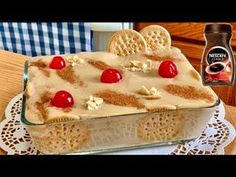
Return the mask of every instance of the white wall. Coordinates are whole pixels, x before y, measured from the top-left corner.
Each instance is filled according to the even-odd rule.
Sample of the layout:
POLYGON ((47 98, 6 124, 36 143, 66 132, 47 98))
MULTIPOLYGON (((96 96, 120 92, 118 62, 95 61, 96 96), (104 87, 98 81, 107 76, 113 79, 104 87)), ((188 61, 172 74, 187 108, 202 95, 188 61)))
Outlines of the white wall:
POLYGON ((124 29, 132 29, 133 27, 133 23, 125 22, 126 23, 119 22, 114 23, 108 22, 106 23, 91 23, 91 26, 93 31, 93 35, 94 39, 93 38, 94 44, 93 43, 94 49, 94 51, 103 51, 107 49, 107 44, 110 38, 114 32, 124 29))

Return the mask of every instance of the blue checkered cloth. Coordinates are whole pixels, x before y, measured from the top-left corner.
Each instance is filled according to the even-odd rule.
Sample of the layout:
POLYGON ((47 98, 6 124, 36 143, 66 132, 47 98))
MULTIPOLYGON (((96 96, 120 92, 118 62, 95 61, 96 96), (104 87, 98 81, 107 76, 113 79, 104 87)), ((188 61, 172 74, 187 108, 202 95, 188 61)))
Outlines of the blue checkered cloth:
POLYGON ((0 22, 0 48, 9 51, 26 55, 30 56, 49 55, 61 54, 74 53, 81 51, 91 51, 93 46, 92 45, 92 35, 90 25, 89 23, 69 22, 59 22, 41 23, 32 22, 34 23, 14 22, 0 22))

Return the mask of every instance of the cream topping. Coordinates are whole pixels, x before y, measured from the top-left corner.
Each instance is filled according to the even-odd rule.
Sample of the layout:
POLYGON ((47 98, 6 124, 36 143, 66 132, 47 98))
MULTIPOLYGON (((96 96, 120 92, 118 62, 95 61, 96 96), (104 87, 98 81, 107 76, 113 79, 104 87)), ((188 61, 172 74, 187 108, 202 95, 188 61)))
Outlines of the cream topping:
MULTIPOLYGON (((72 67, 73 73, 73 77, 77 77, 79 81, 86 83, 86 86, 78 86, 78 83, 68 82, 58 75, 57 71, 52 69, 48 69, 50 73, 49 77, 45 76, 38 67, 33 65, 29 67, 28 92, 33 90, 34 94, 28 93, 26 105, 26 117, 30 122, 39 123, 43 123, 38 113, 36 102, 39 102, 41 94, 47 91, 54 93, 59 90, 65 90, 72 94, 75 101, 75 103, 68 114, 79 119, 87 119, 99 117, 146 112, 149 110, 167 105, 167 107, 186 108, 194 108, 207 107, 215 104, 217 97, 212 89, 209 87, 202 85, 202 81, 194 71, 196 72, 185 56, 181 53, 179 49, 172 47, 170 51, 164 51, 168 53, 155 53, 155 55, 159 55, 163 58, 171 59, 176 65, 178 70, 178 74, 175 78, 169 79, 163 78, 158 75, 157 69, 162 61, 156 60, 152 60, 150 65, 153 69, 149 72, 134 72, 127 69, 123 66, 129 66, 131 61, 137 61, 143 63, 150 62, 148 57, 142 54, 136 54, 131 56, 123 57, 118 56, 105 52, 83 52, 76 54, 77 58, 81 58, 86 62, 81 62, 72 66, 67 61, 67 66, 72 67), (106 90, 114 91, 110 93, 119 93, 125 97, 122 98, 129 98, 134 99, 132 104, 123 105, 115 104, 110 104, 109 101, 103 99, 103 103, 99 105, 99 109, 89 110, 88 107, 84 106, 85 100, 88 100, 89 96, 94 95, 94 96, 98 93, 103 93, 104 98, 109 99, 106 95, 106 90), (123 78, 120 82, 111 84, 100 83, 100 77, 102 70, 95 67, 91 62, 95 63, 97 62, 104 64, 98 66, 111 66, 120 70, 123 78), (201 98, 197 100, 198 95, 194 95, 194 93, 189 97, 182 92, 186 91, 188 94, 191 87, 196 88, 194 91, 199 90, 204 91, 208 99, 201 98), (147 99, 137 92, 144 85, 152 94, 145 96, 150 96, 157 95, 158 99, 147 99), (139 107, 132 106, 138 99, 139 107), (172 90, 176 88, 182 90, 179 96, 178 91, 172 90), (184 89, 180 89, 182 86, 184 89)), ((65 115, 67 114, 64 110, 47 105, 46 109, 48 117, 47 119, 50 119, 61 114, 65 115)), ((53 56, 46 56, 42 57, 36 57, 31 61, 36 61, 40 59, 45 63, 48 64, 53 56)), ((117 94, 112 94, 117 97, 112 99, 112 101, 117 103, 118 98, 117 94)))

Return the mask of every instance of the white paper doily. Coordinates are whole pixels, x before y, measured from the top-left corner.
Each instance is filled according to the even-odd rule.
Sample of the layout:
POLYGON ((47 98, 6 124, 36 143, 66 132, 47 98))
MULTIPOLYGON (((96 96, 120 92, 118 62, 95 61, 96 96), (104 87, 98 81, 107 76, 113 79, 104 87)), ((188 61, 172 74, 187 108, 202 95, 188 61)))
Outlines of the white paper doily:
MULTIPOLYGON (((116 152, 108 154, 169 154, 173 155, 186 154, 224 154, 224 147, 228 145, 236 136, 236 132, 234 127, 226 120, 224 118, 225 113, 223 104, 221 103, 218 107, 214 114, 211 118, 205 129, 200 136, 196 139, 187 143, 183 144, 169 146, 148 148, 116 152)), ((30 136, 23 125, 20 120, 21 108, 22 97, 22 93, 13 98, 9 103, 5 111, 5 118, 0 124, 0 147, 9 154, 28 155, 26 154, 35 155, 40 153, 34 145, 32 141, 30 136)))

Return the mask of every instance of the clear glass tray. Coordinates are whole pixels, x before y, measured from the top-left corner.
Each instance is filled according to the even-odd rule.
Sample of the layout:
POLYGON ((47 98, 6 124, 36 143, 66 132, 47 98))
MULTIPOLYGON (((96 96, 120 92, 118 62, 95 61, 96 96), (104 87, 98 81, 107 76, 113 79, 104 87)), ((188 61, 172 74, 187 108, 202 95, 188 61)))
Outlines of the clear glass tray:
MULTIPOLYGON (((180 109, 176 110, 161 111, 142 113, 130 114, 106 117, 100 117, 95 119, 71 121, 42 124, 34 124, 28 121, 25 116, 26 98, 24 94, 23 98, 21 120, 26 126, 28 131, 32 138, 38 150, 45 154, 63 154, 68 153, 87 154, 91 154, 132 149, 157 146, 170 145, 192 140, 198 137, 201 133, 220 102, 219 98, 212 107, 180 109)), ((24 91, 26 88, 28 73, 28 63, 26 60, 24 75, 24 91)))

